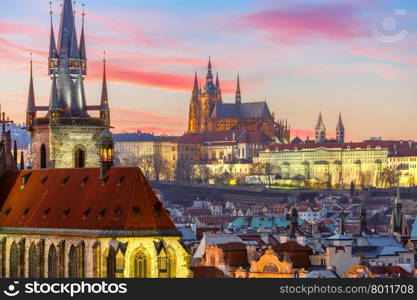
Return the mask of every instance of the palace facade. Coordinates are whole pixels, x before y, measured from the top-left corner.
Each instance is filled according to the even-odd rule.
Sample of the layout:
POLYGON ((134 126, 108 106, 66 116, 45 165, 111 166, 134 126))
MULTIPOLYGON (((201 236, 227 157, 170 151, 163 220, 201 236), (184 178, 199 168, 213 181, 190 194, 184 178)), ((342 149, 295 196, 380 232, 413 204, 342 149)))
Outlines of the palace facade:
POLYGON ((282 121, 276 122, 274 114, 270 112, 267 102, 242 102, 242 95, 240 87, 240 80, 238 75, 237 83, 236 94, 234 103, 224 103, 223 101, 218 74, 215 82, 214 79, 211 61, 209 60, 205 86, 203 89, 199 88, 199 84, 196 73, 190 104, 188 133, 203 133, 209 131, 226 131, 234 129, 253 131, 262 131, 270 138, 286 144, 290 141, 290 127, 287 122, 282 121))

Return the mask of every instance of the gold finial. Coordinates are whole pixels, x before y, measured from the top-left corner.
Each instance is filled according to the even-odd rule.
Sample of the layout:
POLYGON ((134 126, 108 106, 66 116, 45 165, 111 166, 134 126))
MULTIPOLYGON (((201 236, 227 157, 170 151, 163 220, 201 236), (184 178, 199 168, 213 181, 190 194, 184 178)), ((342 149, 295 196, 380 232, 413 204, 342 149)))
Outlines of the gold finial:
POLYGON ((86 4, 84 3, 82 3, 82 16, 85 17, 85 8, 86 4))
POLYGON ((49 4, 50 8, 50 12, 49 12, 51 16, 53 14, 52 3, 52 1, 50 1, 49 4))
POLYGON ((75 7, 76 5, 76 1, 74 0, 73 3, 74 9, 73 12, 75 16, 76 13, 75 7))
POLYGON ((106 62, 106 51, 103 51, 103 62, 106 62))

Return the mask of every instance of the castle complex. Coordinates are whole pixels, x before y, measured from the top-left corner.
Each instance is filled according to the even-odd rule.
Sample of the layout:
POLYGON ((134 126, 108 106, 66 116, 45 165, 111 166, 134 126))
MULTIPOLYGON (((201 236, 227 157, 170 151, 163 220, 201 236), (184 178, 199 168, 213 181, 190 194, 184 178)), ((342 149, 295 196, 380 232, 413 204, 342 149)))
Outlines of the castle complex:
POLYGON ((242 102, 242 95, 240 87, 240 77, 237 78, 237 85, 235 99, 235 103, 223 103, 222 94, 218 74, 215 81, 213 76, 211 60, 209 60, 205 86, 200 89, 196 73, 195 78, 190 104, 188 133, 202 133, 210 131, 226 131, 236 129, 251 131, 263 131, 269 138, 274 139, 278 142, 287 143, 290 141, 290 128, 287 122, 282 121, 276 122, 274 116, 270 111, 267 102, 242 102))
POLYGON ((103 85, 100 105, 88 106, 84 90, 84 79, 87 74, 87 61, 84 25, 84 13, 83 18, 80 40, 79 44, 76 31, 75 20, 71 1, 64 1, 58 38, 58 42, 56 43, 51 14, 51 20, 48 73, 51 77, 51 89, 49 106, 36 106, 33 80, 32 63, 31 64, 30 82, 28 98, 26 123, 32 138, 32 163, 34 168, 68 168, 99 167, 99 149, 97 145, 98 138, 102 132, 110 127, 110 114, 107 93, 106 75, 104 66, 103 85), (89 111, 98 111, 101 115, 97 118, 90 116, 89 111), (41 111, 46 114, 40 115, 41 111))

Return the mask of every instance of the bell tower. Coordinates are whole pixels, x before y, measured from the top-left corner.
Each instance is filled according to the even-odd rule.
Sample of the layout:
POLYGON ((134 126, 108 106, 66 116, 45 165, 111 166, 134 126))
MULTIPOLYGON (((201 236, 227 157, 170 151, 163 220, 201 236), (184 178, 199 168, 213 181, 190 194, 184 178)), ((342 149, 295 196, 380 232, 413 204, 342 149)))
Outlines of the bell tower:
POLYGON ((32 138, 32 168, 73 168, 100 167, 100 149, 97 143, 102 133, 110 128, 110 112, 107 91, 106 66, 104 59, 102 93, 100 105, 87 105, 86 97, 84 89, 84 82, 87 75, 87 62, 85 32, 85 14, 83 5, 81 34, 78 41, 74 8, 71 0, 63 0, 60 25, 57 42, 55 38, 52 15, 52 7, 50 12, 51 18, 49 54, 48 61, 48 73, 51 78, 51 88, 49 106, 37 106, 35 102, 32 61, 30 69, 30 79, 27 109, 27 126, 32 138), (99 111, 100 117, 93 117, 88 113, 92 111, 99 111))

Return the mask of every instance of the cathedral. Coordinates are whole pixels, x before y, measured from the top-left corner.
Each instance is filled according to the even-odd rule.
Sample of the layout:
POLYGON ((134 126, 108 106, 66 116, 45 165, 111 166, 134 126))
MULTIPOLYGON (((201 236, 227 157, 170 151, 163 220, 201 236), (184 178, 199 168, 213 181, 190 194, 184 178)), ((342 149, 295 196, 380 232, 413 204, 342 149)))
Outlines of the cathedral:
POLYGON ((84 80, 87 73, 87 61, 84 25, 84 12, 82 19, 82 25, 79 43, 76 30, 74 13, 71 1, 64 1, 57 43, 55 37, 51 13, 51 21, 48 66, 48 73, 51 78, 51 84, 50 101, 48 106, 37 106, 35 102, 32 62, 30 68, 30 79, 26 118, 26 124, 32 139, 32 165, 34 169, 55 168, 72 168, 99 167, 99 149, 97 143, 100 134, 110 127, 110 114, 108 102, 105 66, 104 59, 103 85, 100 105, 87 105, 84 89, 84 80), (88 111, 99 111, 99 117, 92 117, 88 111))
POLYGON ((238 75, 235 99, 235 103, 223 103, 222 94, 218 74, 215 81, 213 76, 211 60, 209 60, 205 86, 203 89, 199 88, 199 83, 197 78, 197 74, 195 75, 194 86, 190 103, 188 133, 203 133, 209 131, 226 131, 234 129, 238 129, 250 131, 262 131, 269 137, 277 142, 284 143, 289 143, 290 139, 290 127, 286 121, 275 121, 275 116, 270 111, 267 102, 242 102, 242 96, 240 86, 240 80, 238 75))

